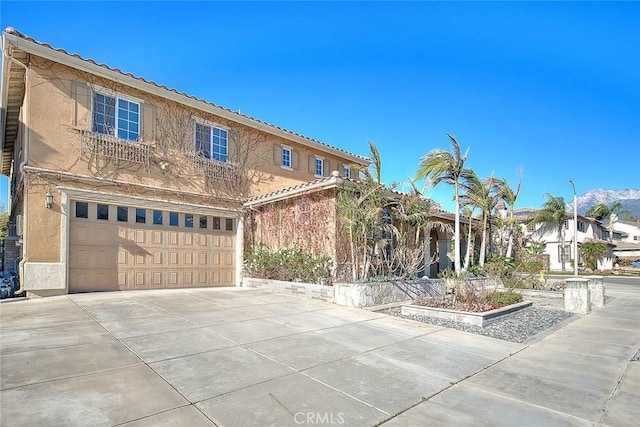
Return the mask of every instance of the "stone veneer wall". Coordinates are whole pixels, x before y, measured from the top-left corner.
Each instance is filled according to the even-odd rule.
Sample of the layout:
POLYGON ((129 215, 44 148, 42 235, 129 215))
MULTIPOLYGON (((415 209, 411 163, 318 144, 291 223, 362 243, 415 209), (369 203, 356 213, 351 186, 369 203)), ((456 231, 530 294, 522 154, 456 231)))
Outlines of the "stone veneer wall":
MULTIPOLYGON (((336 283, 332 286, 326 286, 313 284, 262 279, 244 277, 242 287, 266 289, 281 293, 321 300, 344 306, 360 308, 371 307, 412 300, 421 296, 439 296, 446 292, 447 284, 441 279, 402 280, 383 282, 351 283, 336 283)), ((479 279, 468 279, 478 289, 494 288, 502 284, 498 280, 483 278, 479 279)))
POLYGON ((445 290, 445 283, 439 279, 424 279, 413 281, 403 281, 403 280, 383 282, 351 283, 338 283, 334 284, 335 292, 335 304, 353 307, 370 307, 387 304, 412 300, 420 296, 425 296, 429 295, 433 296, 442 295, 445 290))
POLYGON ((280 293, 320 300, 333 303, 334 301, 334 288, 330 286, 297 282, 291 282, 265 279, 261 279, 245 277, 242 283, 242 287, 265 289, 280 293))

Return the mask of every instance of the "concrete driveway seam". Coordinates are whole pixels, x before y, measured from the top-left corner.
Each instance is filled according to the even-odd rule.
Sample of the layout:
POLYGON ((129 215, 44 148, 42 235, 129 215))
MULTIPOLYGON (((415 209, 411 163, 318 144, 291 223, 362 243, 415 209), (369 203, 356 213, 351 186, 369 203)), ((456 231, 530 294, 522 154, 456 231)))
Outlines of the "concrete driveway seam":
POLYGON ((521 349, 500 359, 481 369, 463 378, 458 380, 450 381, 450 384, 444 388, 432 394, 427 396, 423 396, 421 400, 410 406, 402 410, 398 411, 387 419, 384 420, 374 426, 377 427, 384 424, 388 422, 419 405, 424 402, 426 402, 458 385, 480 373, 485 371, 507 359, 512 357, 528 348, 528 346, 526 346, 521 349))
MULTIPOLYGON (((71 298, 66 297, 69 299, 79 308, 83 311, 89 316, 116 340, 135 356, 141 363, 145 365, 150 369, 163 381, 177 393, 188 402, 190 402, 190 405, 182 405, 185 406, 193 406, 204 416, 211 421, 213 425, 217 425, 213 421, 196 406, 182 393, 172 384, 168 381, 150 365, 140 358, 140 356, 134 351, 125 343, 123 342, 121 338, 115 336, 112 332, 108 330, 97 320, 80 305, 75 301, 71 298)), ((157 414, 151 414, 145 417, 139 418, 142 419, 148 418, 152 416, 157 415, 157 414)), ((176 409, 175 407, 163 412, 176 409)), ((112 369, 115 370, 123 367, 112 369)), ((102 372, 108 372, 108 370, 102 372)), ((126 422, 134 421, 130 420, 126 422)), ((162 411, 158 413, 162 413, 162 411)))
POLYGON ((606 412, 607 406, 613 399, 617 393, 628 370, 632 360, 628 360, 619 377, 617 382, 598 415, 595 421, 594 420, 595 424, 601 424, 605 416, 606 412))

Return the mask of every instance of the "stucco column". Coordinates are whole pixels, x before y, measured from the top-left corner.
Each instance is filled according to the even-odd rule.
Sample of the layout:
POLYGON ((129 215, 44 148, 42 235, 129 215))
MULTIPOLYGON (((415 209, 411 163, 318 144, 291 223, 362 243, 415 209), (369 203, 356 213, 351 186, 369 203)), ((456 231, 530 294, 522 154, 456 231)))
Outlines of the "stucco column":
POLYGON ((242 214, 240 214, 237 219, 236 236, 236 245, 235 264, 236 268, 235 277, 236 286, 238 287, 242 286, 243 275, 244 261, 244 218, 242 214))
POLYGON ((603 277, 601 276, 591 275, 593 276, 585 276, 589 281, 588 286, 590 293, 590 299, 593 306, 600 307, 604 307, 606 299, 605 292, 605 287, 603 281, 603 277))
POLYGON ((565 311, 581 314, 589 314, 591 311, 591 304, 589 288, 589 279, 576 277, 566 279, 566 287, 564 295, 565 311))

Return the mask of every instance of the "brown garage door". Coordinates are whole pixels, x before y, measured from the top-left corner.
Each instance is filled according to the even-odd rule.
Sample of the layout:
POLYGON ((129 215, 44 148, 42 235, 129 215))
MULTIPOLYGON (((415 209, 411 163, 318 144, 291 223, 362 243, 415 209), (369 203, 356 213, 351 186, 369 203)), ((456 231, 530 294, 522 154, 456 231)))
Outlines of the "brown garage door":
POLYGON ((128 206, 120 206, 90 202, 74 201, 71 205, 69 247, 69 291, 73 292, 191 287, 235 286, 235 219, 215 216, 128 206))

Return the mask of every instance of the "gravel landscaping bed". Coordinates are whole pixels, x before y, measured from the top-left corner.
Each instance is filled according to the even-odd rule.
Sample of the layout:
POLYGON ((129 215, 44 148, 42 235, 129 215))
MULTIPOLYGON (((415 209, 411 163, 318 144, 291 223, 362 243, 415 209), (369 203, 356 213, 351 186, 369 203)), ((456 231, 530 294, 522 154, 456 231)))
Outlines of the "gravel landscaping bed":
POLYGON ((573 316, 573 314, 565 311, 541 308, 535 306, 506 318, 498 320, 484 327, 472 325, 424 316, 412 315, 402 316, 400 307, 395 307, 388 310, 388 314, 416 321, 417 321, 492 337, 517 343, 521 343, 555 325, 573 316))

